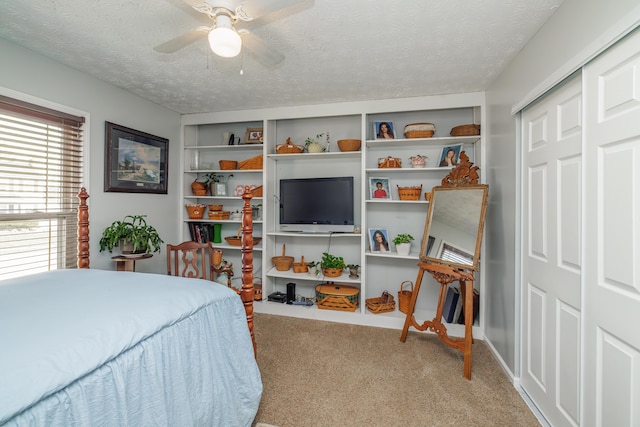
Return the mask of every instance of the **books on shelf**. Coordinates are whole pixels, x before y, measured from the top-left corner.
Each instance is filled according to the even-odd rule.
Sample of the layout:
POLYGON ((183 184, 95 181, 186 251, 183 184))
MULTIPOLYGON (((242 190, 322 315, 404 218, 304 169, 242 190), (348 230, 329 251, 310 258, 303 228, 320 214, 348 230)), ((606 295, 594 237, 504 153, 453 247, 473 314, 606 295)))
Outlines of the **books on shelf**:
POLYGON ((213 242, 213 237, 214 233, 212 224, 204 223, 197 223, 189 222, 189 228, 191 240, 200 243, 206 243, 210 241, 213 242))
MULTIPOLYGON (((477 289, 473 289, 473 306, 472 323, 475 323, 478 317, 479 313, 479 292, 477 289)), ((460 324, 464 324, 464 304, 460 304, 462 305, 462 309, 458 315, 458 317, 455 317, 456 323, 460 324)), ((461 300, 463 298, 458 298, 461 300)))

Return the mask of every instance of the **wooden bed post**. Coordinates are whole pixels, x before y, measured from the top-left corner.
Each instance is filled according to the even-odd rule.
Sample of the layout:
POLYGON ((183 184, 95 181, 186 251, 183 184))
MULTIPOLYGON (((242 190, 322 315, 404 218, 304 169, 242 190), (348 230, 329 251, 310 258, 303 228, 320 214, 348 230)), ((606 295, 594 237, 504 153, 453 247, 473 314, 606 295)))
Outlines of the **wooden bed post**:
POLYGON ((242 255, 242 287, 240 293, 241 299, 245 307, 247 322, 250 332, 254 350, 254 356, 258 357, 254 332, 253 315, 254 292, 253 277, 253 226, 251 200, 253 196, 249 186, 245 186, 245 190, 242 196, 244 203, 242 211, 242 247, 241 251, 242 255))
POLYGON ((77 214, 77 234, 78 232, 77 241, 77 268, 89 268, 90 261, 89 258, 89 217, 87 201, 89 195, 83 186, 78 194, 79 204, 77 214))

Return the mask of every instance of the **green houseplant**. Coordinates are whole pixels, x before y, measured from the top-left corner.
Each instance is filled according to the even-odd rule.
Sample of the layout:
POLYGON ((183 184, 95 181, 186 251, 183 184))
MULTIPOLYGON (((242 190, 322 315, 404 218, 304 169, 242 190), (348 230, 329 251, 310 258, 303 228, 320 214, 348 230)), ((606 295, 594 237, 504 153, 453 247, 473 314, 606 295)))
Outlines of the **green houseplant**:
POLYGON ((327 252, 323 252, 323 255, 320 264, 323 273, 325 277, 337 277, 341 275, 343 270, 347 266, 344 261, 343 257, 333 255, 327 252))
POLYGON ((159 252, 163 241, 154 227, 146 223, 146 215, 127 215, 121 220, 115 221, 103 231, 100 241, 100 252, 107 250, 111 253, 114 248, 120 246, 123 253, 142 253, 159 252))
POLYGON ((396 246, 396 250, 398 254, 403 255, 408 255, 411 247, 411 242, 415 239, 410 234, 402 233, 396 235, 392 241, 396 246))

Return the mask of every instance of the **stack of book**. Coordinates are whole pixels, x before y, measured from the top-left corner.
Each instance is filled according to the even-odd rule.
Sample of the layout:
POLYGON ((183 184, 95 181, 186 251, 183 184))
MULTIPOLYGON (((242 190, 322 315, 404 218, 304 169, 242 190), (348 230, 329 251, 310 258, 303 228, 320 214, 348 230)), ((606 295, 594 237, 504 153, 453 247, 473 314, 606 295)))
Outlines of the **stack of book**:
MULTIPOLYGON (((448 286, 442 317, 446 323, 451 323, 464 324, 464 307, 462 295, 458 287, 448 286)), ((473 291, 473 323, 477 320, 479 312, 479 293, 475 288, 473 291)))

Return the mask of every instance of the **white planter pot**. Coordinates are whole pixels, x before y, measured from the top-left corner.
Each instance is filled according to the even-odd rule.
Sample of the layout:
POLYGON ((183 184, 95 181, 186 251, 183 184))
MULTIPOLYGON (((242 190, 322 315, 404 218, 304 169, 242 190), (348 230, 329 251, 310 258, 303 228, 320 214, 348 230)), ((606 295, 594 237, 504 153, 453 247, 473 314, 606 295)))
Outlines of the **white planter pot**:
POLYGON ((411 243, 403 243, 396 245, 396 250, 399 255, 405 256, 409 255, 411 248, 411 243))

